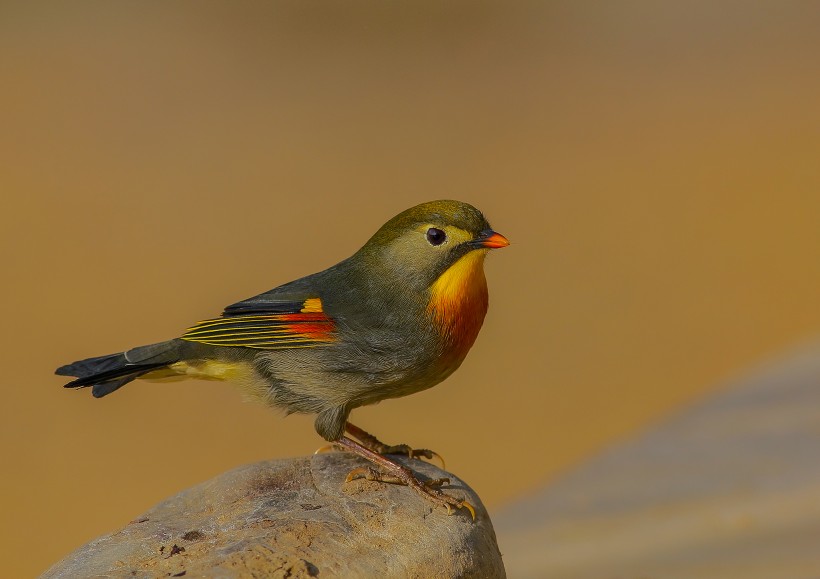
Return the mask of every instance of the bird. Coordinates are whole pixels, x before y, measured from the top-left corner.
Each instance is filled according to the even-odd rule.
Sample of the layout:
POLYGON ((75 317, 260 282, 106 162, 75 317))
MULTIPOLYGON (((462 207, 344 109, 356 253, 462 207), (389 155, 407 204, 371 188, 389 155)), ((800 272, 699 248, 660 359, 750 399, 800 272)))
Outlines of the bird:
POLYGON ((89 358, 58 367, 56 375, 75 377, 65 388, 90 388, 94 398, 105 397, 135 379, 166 381, 191 378, 237 382, 247 393, 284 412, 314 414, 316 433, 337 448, 359 455, 380 468, 356 468, 346 479, 364 478, 407 485, 435 505, 446 508, 448 513, 466 507, 475 519, 474 506, 440 490, 446 479, 422 481, 408 468, 387 455, 398 453, 432 458, 432 451, 401 445, 389 446, 347 420, 355 408, 422 391, 442 382, 461 365, 478 336, 488 308, 488 292, 484 269, 485 256, 492 250, 508 246, 508 239, 493 230, 484 215, 469 203, 452 200, 437 200, 416 205, 391 218, 352 256, 330 267, 226 307, 220 316, 195 323, 177 338, 108 355, 89 358))

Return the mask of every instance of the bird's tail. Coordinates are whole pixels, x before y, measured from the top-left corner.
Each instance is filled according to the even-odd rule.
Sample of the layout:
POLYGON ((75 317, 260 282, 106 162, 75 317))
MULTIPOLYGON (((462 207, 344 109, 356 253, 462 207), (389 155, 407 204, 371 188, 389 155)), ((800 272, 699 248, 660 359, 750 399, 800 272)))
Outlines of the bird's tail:
POLYGON ((170 365, 180 360, 180 340, 171 340, 165 342, 134 348, 125 352, 81 360, 61 367, 54 372, 58 375, 76 377, 76 379, 66 384, 66 388, 92 387, 93 396, 99 398, 111 393, 127 383, 139 377, 170 365))

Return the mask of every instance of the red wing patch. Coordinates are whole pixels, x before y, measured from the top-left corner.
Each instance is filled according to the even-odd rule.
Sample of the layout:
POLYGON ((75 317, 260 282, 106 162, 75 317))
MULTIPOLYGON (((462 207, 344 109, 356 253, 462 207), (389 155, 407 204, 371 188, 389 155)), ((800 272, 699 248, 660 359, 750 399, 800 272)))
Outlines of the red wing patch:
POLYGON ((190 328, 180 337, 184 340, 217 346, 243 347, 261 349, 275 349, 305 347, 312 347, 335 341, 335 327, 332 319, 323 312, 320 298, 312 298, 293 305, 301 308, 290 312, 282 312, 282 304, 276 304, 277 313, 224 317, 202 321, 190 328))

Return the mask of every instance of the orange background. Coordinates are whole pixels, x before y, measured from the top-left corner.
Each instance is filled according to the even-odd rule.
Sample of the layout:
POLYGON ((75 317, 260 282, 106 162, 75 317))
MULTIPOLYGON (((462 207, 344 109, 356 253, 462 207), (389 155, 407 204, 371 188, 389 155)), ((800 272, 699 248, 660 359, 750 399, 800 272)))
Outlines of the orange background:
POLYGON ((388 217, 418 202, 452 197, 476 204, 513 243, 487 261, 492 306, 480 338, 461 370, 434 390, 354 412, 356 423, 387 440, 435 448, 495 511, 614 441, 665 416, 763 359, 817 334, 820 327, 820 74, 820 10, 806 2, 449 3, 118 3, 102 2, 4 3, 0 10, 0 140, 4 325, 0 544, 9 576, 34 575, 92 537, 117 528, 166 496, 245 462, 310 453, 321 444, 309 417, 280 418, 220 383, 134 384, 103 400, 63 389, 52 369, 65 362, 174 337, 192 322, 219 313, 223 306, 332 264, 354 252, 388 217))

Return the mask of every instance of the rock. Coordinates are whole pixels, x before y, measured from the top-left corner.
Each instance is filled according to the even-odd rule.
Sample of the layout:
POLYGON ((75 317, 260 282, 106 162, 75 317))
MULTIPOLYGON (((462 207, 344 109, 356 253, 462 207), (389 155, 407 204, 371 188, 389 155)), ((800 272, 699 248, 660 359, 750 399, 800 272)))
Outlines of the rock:
POLYGON ((448 515, 406 487, 361 480, 343 483, 348 472, 366 462, 341 452, 245 465, 168 498, 121 529, 88 543, 49 569, 43 577, 181 577, 377 577, 461 577, 504 578, 505 574, 492 524, 477 495, 459 479, 420 460, 404 461, 415 470, 430 478, 451 477, 447 492, 468 499, 476 508, 475 523, 465 508, 448 515))
POLYGON ((740 381, 732 388, 707 399, 632 440, 610 449, 532 496, 509 507, 496 517, 496 526, 510 575, 522 578, 678 577, 723 578, 820 577, 820 376, 820 343, 811 346, 740 381))

